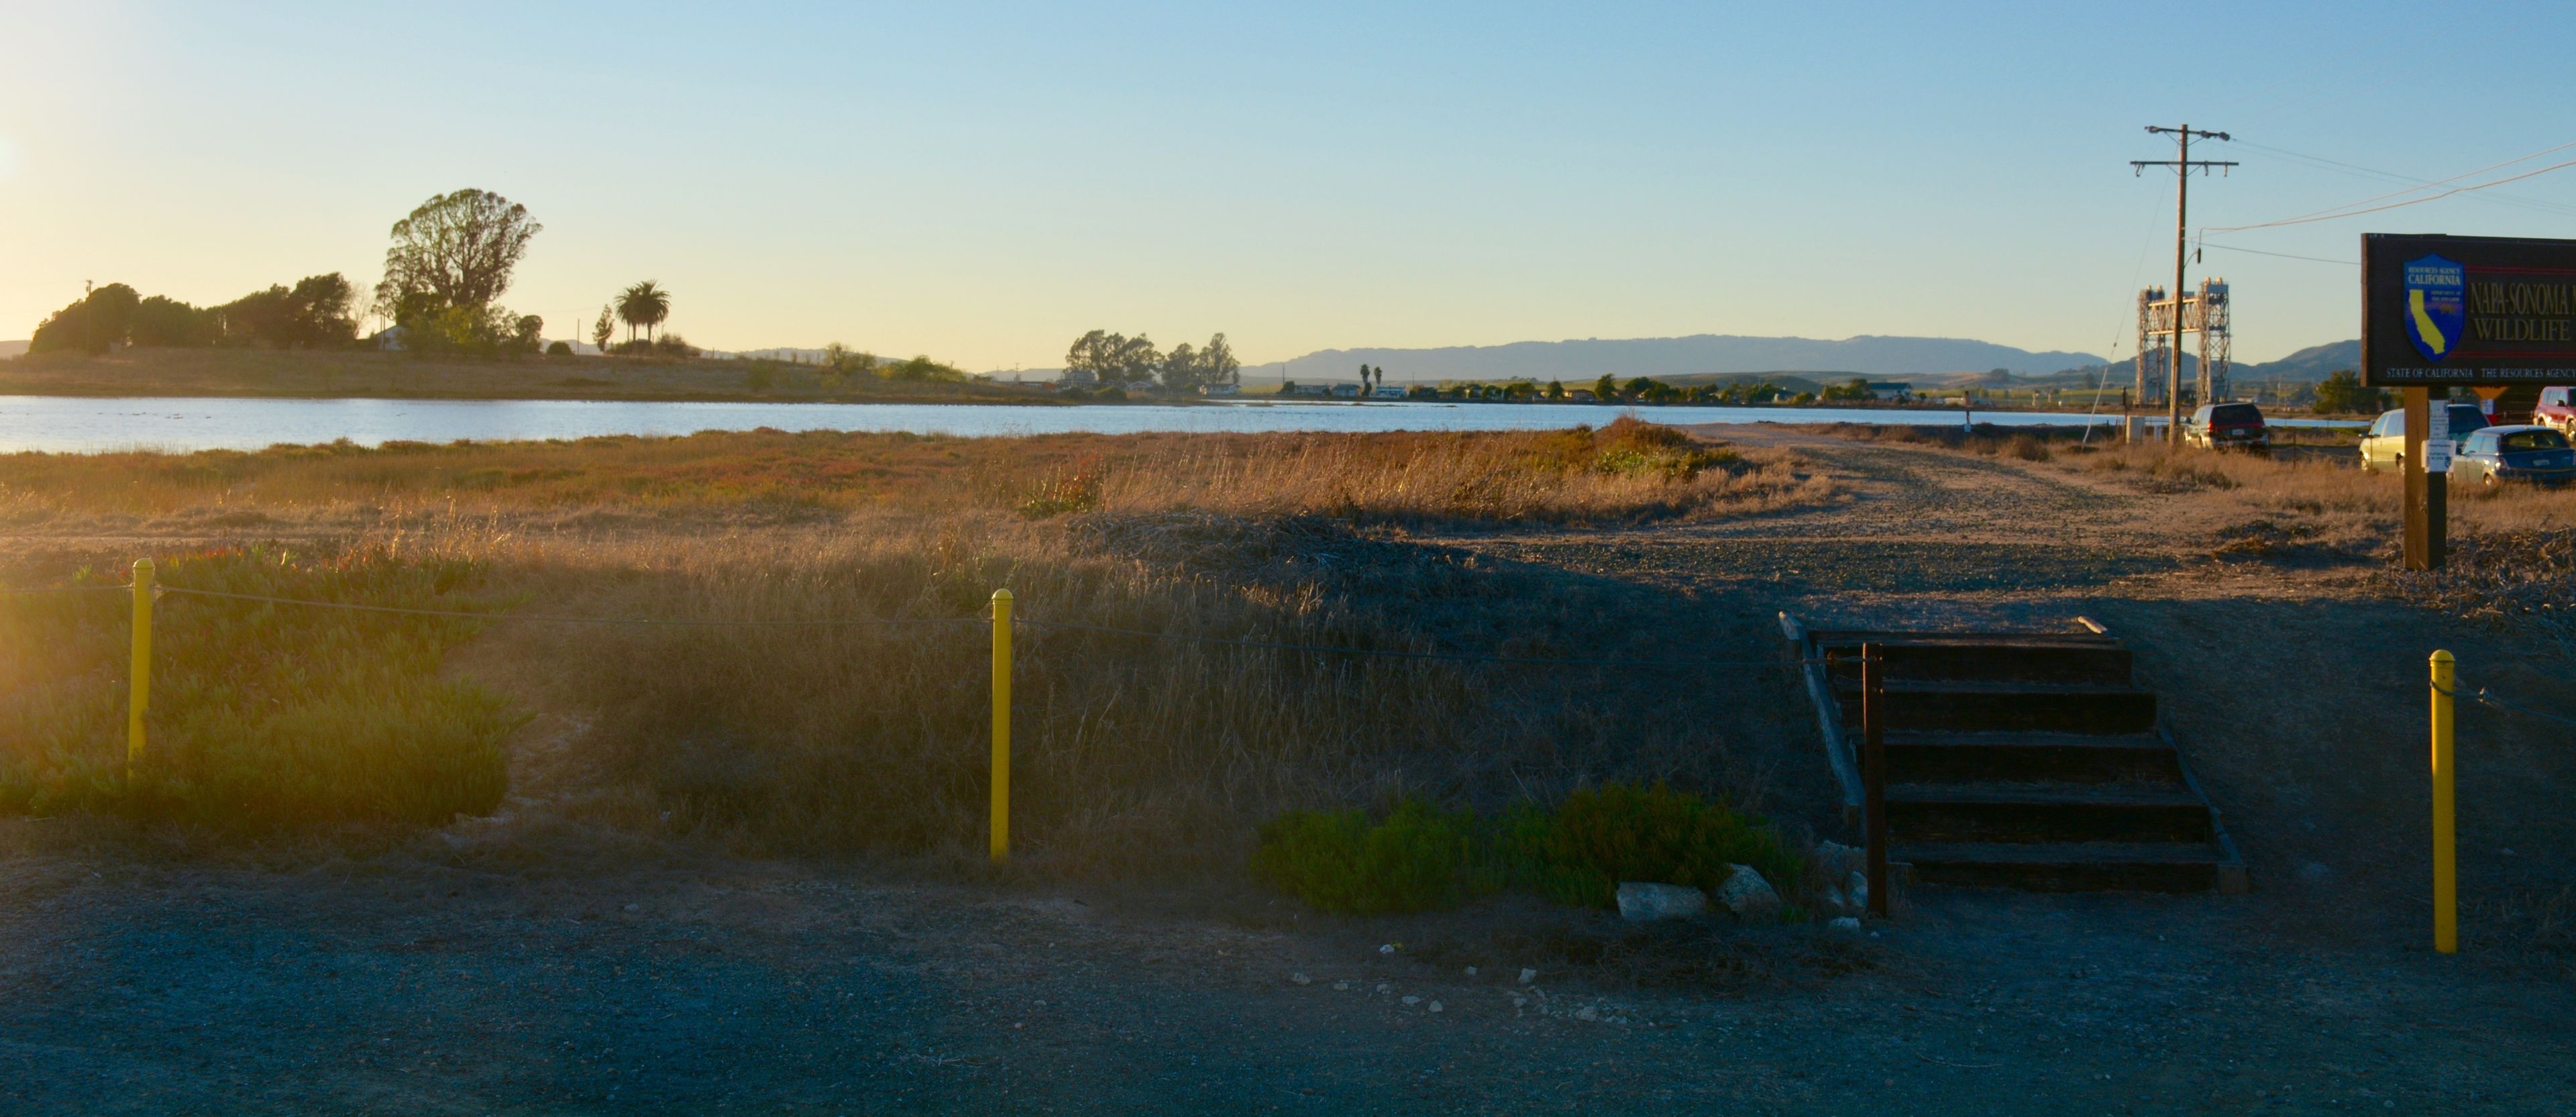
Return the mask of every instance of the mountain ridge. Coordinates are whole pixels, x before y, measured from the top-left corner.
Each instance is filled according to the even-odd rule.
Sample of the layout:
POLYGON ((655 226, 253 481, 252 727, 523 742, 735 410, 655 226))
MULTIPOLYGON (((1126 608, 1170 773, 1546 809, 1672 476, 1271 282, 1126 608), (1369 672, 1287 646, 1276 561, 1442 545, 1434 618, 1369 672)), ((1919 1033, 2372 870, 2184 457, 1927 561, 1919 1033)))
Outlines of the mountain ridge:
POLYGON ((1472 379, 1592 379, 1604 374, 1618 377, 1703 375, 1791 370, 1825 370, 1858 376, 1895 376, 2006 369, 2022 377, 2104 362, 2091 353, 2029 350, 1971 339, 1862 335, 1839 339, 1702 334, 1679 337, 1512 342, 1498 345, 1419 348, 1361 347, 1320 350, 1293 358, 1244 367, 1246 378, 1352 379, 1362 364, 1385 368, 1389 381, 1472 379))

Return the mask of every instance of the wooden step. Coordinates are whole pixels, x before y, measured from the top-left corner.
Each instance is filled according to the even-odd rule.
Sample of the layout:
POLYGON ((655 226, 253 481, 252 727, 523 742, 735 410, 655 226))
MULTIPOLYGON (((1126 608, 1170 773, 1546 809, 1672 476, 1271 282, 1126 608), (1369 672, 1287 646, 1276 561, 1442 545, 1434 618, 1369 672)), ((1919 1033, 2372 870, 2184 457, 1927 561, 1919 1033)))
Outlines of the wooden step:
POLYGON ((1857 682, 1862 645, 1875 642, 1890 680, 1975 680, 2113 684, 2129 683, 2133 665, 2131 652, 2116 642, 2099 636, 1978 636, 1970 634, 1934 634, 1892 638, 1855 638, 1841 641, 1819 640, 1819 650, 1833 679, 1857 682))
MULTIPOLYGON (((1889 732, 1942 731, 1998 732, 2003 731, 2123 735, 2150 732, 2154 726, 2156 703, 2154 693, 2125 684, 2047 683, 2012 681, 1986 682, 1963 680, 1890 680, 1882 689, 1887 706, 1885 725, 1889 732)), ((1847 725, 1859 725, 1859 690, 1857 680, 1835 686, 1847 725)))
POLYGON ((2181 781, 2182 771, 2178 753, 2160 737, 2147 733, 2116 735, 2022 732, 1890 732, 1884 739, 1890 781, 1902 784, 1959 781, 2047 781, 2077 783, 2107 783, 2125 781, 2181 781))
POLYGON ((1916 882, 2016 888, 2038 891, 2084 891, 2107 890, 2159 892, 2242 891, 2243 871, 2217 845, 2208 842, 1954 843, 1909 842, 1892 846, 1890 858, 1910 865, 1916 882))
POLYGON ((2080 784, 1992 784, 1930 783, 1890 785, 1886 792, 1889 832, 1899 841, 2030 843, 2073 842, 2208 842, 2213 835, 2209 807, 2185 785, 2147 786, 2080 784))

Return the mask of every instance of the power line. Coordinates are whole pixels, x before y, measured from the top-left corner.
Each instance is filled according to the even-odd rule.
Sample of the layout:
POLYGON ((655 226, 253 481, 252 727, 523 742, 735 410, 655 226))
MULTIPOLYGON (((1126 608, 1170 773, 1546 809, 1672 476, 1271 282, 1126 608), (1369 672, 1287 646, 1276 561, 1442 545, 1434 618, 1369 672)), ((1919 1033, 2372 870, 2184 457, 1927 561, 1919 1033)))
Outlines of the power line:
POLYGON ((2227 232, 2310 223, 2383 211, 2438 200, 2462 193, 2482 190, 2576 165, 2574 159, 2499 179, 2457 187, 2438 194, 2375 206, 2369 204, 2496 170, 2576 146, 2576 142, 2570 142, 2420 186, 2279 220, 2242 226, 2204 227, 2203 232, 2227 232))
POLYGON ((2359 266, 2358 261, 2353 261, 2283 253, 2260 250, 2224 244, 2217 244, 2202 242, 2201 247, 2219 248, 2226 251, 2238 252, 2348 266, 2359 266))
MULTIPOLYGON (((2238 139, 2238 145, 2309 166, 2361 177, 2406 184, 2418 188, 2429 188, 2443 184, 2400 174, 2238 139)), ((2576 206, 2513 194, 2480 195, 2484 200, 2547 212, 2576 215, 2576 206)))

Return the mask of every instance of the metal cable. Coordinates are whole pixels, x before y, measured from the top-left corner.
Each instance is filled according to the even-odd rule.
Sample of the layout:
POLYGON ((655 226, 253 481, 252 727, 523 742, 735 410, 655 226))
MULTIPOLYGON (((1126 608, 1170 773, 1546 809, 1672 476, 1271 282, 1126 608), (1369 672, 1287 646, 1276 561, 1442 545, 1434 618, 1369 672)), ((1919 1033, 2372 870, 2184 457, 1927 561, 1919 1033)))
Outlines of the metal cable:
POLYGON ((2462 698, 2501 710, 2570 726, 2576 728, 2576 719, 2524 707, 2493 697, 2487 688, 2482 687, 2470 692, 2446 689, 2434 683, 2434 690, 2456 698, 2462 698))
POLYGON ((785 627, 880 626, 924 624, 987 624, 987 618, 969 617, 941 618, 839 618, 815 620, 754 620, 611 618, 540 614, 489 613, 382 606, 253 595, 163 585, 162 592, 192 596, 370 612, 480 620, 504 620, 588 624, 687 627, 785 627))
POLYGON ((1493 656, 1462 653, 1417 652, 1339 647, 1237 639, 1022 618, 1017 623, 1041 627, 1260 649, 1420 660, 1501 663, 1524 665, 1595 666, 1684 669, 1708 667, 1788 667, 1797 661, 1765 660, 1635 660, 1493 656))
POLYGON ((0 589, 0 594, 9 596, 96 591, 109 591, 130 592, 132 586, 108 585, 94 585, 90 586, 76 586, 0 589))

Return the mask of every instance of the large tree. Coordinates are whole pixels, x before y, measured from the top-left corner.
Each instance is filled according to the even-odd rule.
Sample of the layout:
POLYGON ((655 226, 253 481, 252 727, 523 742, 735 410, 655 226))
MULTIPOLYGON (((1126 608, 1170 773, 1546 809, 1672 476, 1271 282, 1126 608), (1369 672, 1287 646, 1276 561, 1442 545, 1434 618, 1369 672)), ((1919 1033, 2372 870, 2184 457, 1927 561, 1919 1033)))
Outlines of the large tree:
POLYGON ((1067 370, 1071 373, 1091 373, 1101 384, 1122 385, 1152 383, 1164 364, 1164 358, 1144 334, 1133 338, 1093 329, 1074 342, 1067 354, 1067 370))
POLYGON ((616 304, 618 315, 630 326, 630 340, 634 328, 643 327, 649 343, 653 329, 668 318, 672 296, 655 281, 647 280, 633 285, 621 292, 616 304))
POLYGON ((530 218, 526 208, 494 193, 468 188, 429 199, 393 226, 382 279, 376 289, 375 312, 402 324, 447 308, 480 313, 508 288, 513 270, 542 226, 530 218))

